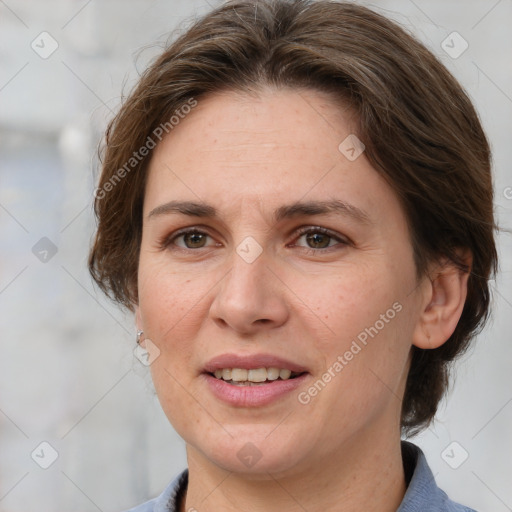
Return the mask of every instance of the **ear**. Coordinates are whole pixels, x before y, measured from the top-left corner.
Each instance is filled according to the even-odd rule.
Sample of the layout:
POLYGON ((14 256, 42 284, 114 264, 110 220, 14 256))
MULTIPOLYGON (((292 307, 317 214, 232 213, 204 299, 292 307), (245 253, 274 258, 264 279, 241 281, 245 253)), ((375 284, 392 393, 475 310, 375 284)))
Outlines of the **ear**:
MULTIPOLYGON (((429 272, 425 289, 424 299, 420 317, 413 334, 413 345, 423 349, 435 349, 444 344, 454 332, 462 313, 467 295, 467 284, 470 272, 464 272, 452 262, 448 260, 444 260, 429 272)), ((470 251, 458 251, 458 255, 462 262, 470 269, 472 261, 472 257, 470 251)))

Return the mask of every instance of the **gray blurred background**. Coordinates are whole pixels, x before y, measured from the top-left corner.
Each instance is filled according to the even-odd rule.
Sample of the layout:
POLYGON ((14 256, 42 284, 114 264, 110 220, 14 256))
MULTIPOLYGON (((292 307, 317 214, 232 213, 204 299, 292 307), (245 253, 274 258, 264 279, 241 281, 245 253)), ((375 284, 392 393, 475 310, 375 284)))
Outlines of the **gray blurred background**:
MULTIPOLYGON (((186 466, 184 445, 160 410, 148 371, 133 355, 135 332, 133 318, 109 303, 92 285, 85 265, 94 225, 91 200, 97 177, 96 148, 108 121, 119 107, 122 91, 128 92, 149 60, 157 54, 171 32, 183 30, 192 17, 207 12, 216 1, 90 0, 0 0, 0 512, 47 512, 60 510, 118 512, 159 494, 174 475, 186 466)), ((453 498, 484 512, 512 512, 512 343, 511 235, 500 237, 501 273, 492 284, 495 303, 493 318, 472 349, 459 364, 452 391, 442 407, 435 425, 414 440, 423 448, 440 486, 453 498)), ((497 216, 504 227, 512 227, 512 0, 445 1, 389 0, 364 3, 400 22, 431 48, 465 86, 475 103, 493 146, 497 216)))

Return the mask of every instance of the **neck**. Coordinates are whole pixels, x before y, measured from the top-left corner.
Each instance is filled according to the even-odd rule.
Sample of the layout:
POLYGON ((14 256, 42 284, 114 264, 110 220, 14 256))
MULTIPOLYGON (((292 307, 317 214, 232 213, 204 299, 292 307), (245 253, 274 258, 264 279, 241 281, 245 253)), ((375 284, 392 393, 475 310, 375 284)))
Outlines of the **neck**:
POLYGON ((277 478, 269 472, 262 472, 257 479, 224 470, 211 462, 191 447, 187 446, 189 481, 186 497, 183 501, 180 511, 196 510, 206 512, 250 510, 254 512, 272 511, 287 512, 323 512, 328 509, 343 512, 395 512, 403 499, 406 489, 399 434, 390 437, 390 431, 375 432, 378 437, 372 437, 374 432, 356 435, 327 456, 308 462, 307 468, 290 470, 289 474, 277 478))

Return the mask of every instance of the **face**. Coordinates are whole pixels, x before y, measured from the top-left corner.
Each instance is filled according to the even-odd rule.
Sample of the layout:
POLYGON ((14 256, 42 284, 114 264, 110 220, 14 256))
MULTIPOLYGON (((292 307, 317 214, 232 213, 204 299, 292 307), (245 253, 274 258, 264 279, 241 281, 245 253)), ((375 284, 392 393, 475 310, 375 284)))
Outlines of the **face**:
POLYGON ((159 399, 171 423, 198 457, 227 470, 250 474, 255 478, 269 471, 286 476, 326 462, 331 454, 374 442, 378 432, 399 433, 400 401, 407 371, 412 334, 421 310, 411 243, 404 213, 394 193, 362 153, 358 158, 353 138, 338 146, 354 132, 355 119, 349 110, 337 106, 330 97, 314 91, 265 90, 257 98, 235 93, 218 93, 203 100, 165 137, 152 156, 145 195, 143 230, 138 279, 139 290, 138 325, 160 352, 150 368, 159 399))

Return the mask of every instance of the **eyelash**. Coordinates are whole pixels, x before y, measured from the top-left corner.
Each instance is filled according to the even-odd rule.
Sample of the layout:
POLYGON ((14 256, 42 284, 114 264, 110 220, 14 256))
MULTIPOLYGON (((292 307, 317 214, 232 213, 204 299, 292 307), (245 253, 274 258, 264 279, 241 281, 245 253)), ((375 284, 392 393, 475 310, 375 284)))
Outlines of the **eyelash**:
MULTIPOLYGON (((339 236, 335 233, 325 228, 313 226, 298 228, 296 240, 304 235, 311 233, 319 233, 327 236, 335 240, 340 243, 324 248, 315 249, 307 247, 299 246, 301 250, 308 254, 316 254, 330 252, 335 249, 337 245, 346 246, 352 243, 347 239, 339 236)), ((173 244, 173 250, 190 251, 197 251, 201 249, 207 249, 207 247, 193 248, 187 248, 174 245, 174 243, 177 239, 188 234, 196 234, 210 236, 209 234, 196 228, 185 228, 165 238, 159 244, 161 249, 169 248, 173 244)))

